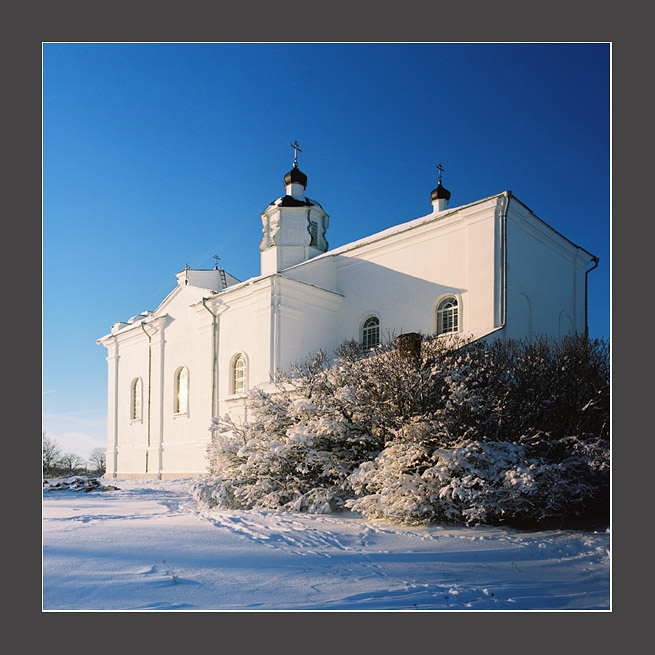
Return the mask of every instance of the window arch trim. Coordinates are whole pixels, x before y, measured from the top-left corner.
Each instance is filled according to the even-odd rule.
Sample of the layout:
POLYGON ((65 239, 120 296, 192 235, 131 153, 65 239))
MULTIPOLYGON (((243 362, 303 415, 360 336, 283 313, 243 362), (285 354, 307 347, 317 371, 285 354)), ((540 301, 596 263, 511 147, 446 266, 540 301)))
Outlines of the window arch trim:
POLYGON ((143 383, 141 377, 135 377, 130 384, 130 397, 129 414, 131 422, 140 422, 142 419, 143 395, 143 383))
POLYGON ((188 415, 189 409, 189 379, 190 379, 188 367, 183 365, 177 368, 174 375, 174 386, 173 409, 174 415, 179 416, 188 415))
POLYGON ((376 313, 370 312, 363 317, 360 323, 359 338, 359 344, 362 349, 367 350, 376 346, 380 343, 380 318, 376 313))
POLYGON ((448 292, 440 295, 436 300, 433 307, 433 311, 434 335, 439 336, 445 334, 454 334, 461 331, 462 321, 462 305, 460 295, 453 292, 448 292))
POLYGON ((244 394, 248 388, 249 361, 245 352, 238 352, 231 358, 230 367, 230 388, 229 386, 230 395, 239 395, 244 394))

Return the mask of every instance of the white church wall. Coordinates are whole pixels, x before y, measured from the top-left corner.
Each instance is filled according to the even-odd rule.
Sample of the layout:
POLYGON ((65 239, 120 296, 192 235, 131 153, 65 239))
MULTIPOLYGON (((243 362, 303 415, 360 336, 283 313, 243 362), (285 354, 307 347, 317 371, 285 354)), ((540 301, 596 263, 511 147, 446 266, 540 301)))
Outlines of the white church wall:
POLYGON ((284 276, 293 279, 298 280, 317 287, 332 291, 337 291, 337 281, 336 264, 337 258, 329 253, 316 257, 308 261, 288 269, 284 270, 284 276))
POLYGON ((462 313, 462 332, 473 335, 480 335, 494 328, 500 327, 502 323, 501 307, 502 299, 503 256, 502 237, 502 215, 506 200, 505 196, 497 196, 467 209, 467 229, 466 294, 463 294, 462 313))
MULTIPOLYGON (((145 470, 145 462, 147 447, 147 400, 148 378, 148 358, 147 339, 139 326, 134 326, 121 336, 118 349, 117 379, 115 388, 114 407, 116 422, 116 447, 113 453, 113 465, 119 473, 124 471, 145 470), (140 378, 142 384, 141 393, 141 407, 139 419, 131 419, 131 387, 135 378, 140 378)), ((112 450, 114 445, 114 436, 110 432, 109 437, 108 450, 112 450)))
POLYGON ((261 274, 263 276, 274 274, 280 270, 279 262, 278 261, 279 257, 278 248, 269 248, 261 252, 260 258, 261 274))
POLYGON ((585 328, 584 305, 584 286, 585 268, 592 258, 589 254, 569 242, 531 214, 529 210, 513 198, 508 215, 507 230, 508 281, 507 286, 507 325, 505 336, 509 338, 522 338, 528 336, 528 331, 555 338, 562 336, 561 330, 583 332, 585 328), (570 321, 561 321, 562 314, 569 317, 570 321))
POLYGON ((301 362, 311 353, 322 350, 331 356, 340 342, 337 331, 339 312, 344 299, 341 294, 304 283, 292 281, 283 277, 278 277, 279 302, 277 306, 277 328, 284 337, 279 343, 278 350, 275 354, 274 365, 275 369, 282 371, 288 370, 291 365, 301 362))
POLYGON ((189 269, 178 274, 178 278, 187 279, 190 286, 218 291, 222 289, 222 282, 220 278, 220 271, 216 269, 200 270, 189 269))
MULTIPOLYGON (((239 288, 213 300, 210 305, 218 314, 219 349, 218 354, 218 401, 217 414, 224 416, 227 412, 234 420, 241 421, 245 420, 243 394, 234 394, 232 388, 233 374, 232 367, 235 357, 242 352, 247 361, 247 386, 251 387, 269 381, 271 373, 271 303, 270 298, 271 278, 264 278, 239 288)), ((208 420, 203 427, 207 429, 209 425, 208 420)))
POLYGON ((511 309, 510 313, 511 317, 511 323, 505 332, 512 335, 516 338, 531 338, 533 334, 533 319, 532 300, 525 286, 519 285, 517 291, 511 294, 509 303, 511 309))
POLYGON ((574 275, 574 279, 568 282, 571 284, 572 302, 573 307, 571 312, 564 312, 569 314, 572 326, 574 331, 582 333, 585 331, 587 318, 585 308, 587 291, 585 282, 586 280, 586 271, 594 259, 593 256, 583 250, 578 249, 573 268, 572 275, 574 275))
POLYGON ((380 319, 381 337, 388 333, 417 332, 432 334, 435 330, 434 314, 436 302, 446 294, 453 294, 458 298, 461 318, 460 329, 465 332, 480 331, 494 326, 494 308, 493 287, 496 274, 494 252, 494 202, 470 209, 467 217, 448 215, 415 227, 410 231, 396 233, 337 255, 337 289, 345 298, 340 315, 339 331, 342 337, 359 338, 360 324, 367 314, 376 314, 380 319))
POLYGON ((164 308, 169 318, 164 334, 164 347, 162 373, 158 378, 161 382, 161 393, 156 394, 159 400, 162 418, 161 443, 161 470, 167 475, 192 470, 195 449, 206 447, 210 437, 206 430, 201 430, 198 426, 209 424, 211 403, 211 363, 212 351, 211 316, 207 313, 206 317, 190 307, 206 295, 208 290, 187 286, 164 308), (188 375, 188 403, 185 411, 176 411, 176 373, 185 367, 188 375))
POLYGON ((107 351, 107 435, 106 458, 106 474, 111 477, 115 476, 117 470, 116 451, 118 443, 117 405, 116 400, 118 393, 118 359, 116 338, 109 336, 97 341, 106 347, 107 351))
POLYGON ((322 254, 319 250, 308 245, 299 246, 291 245, 286 245, 283 247, 273 247, 268 249, 261 253, 261 275, 265 276, 277 273, 315 256, 322 254))
POLYGON ((335 341, 337 313, 342 297, 338 294, 277 275, 265 277, 223 295, 219 295, 208 302, 213 311, 218 312, 219 351, 218 356, 218 399, 217 414, 224 417, 226 413, 237 422, 246 421, 245 393, 233 393, 233 364, 236 356, 243 353, 247 362, 247 386, 268 388, 277 370, 284 371, 310 353, 319 349, 333 350, 339 343, 335 341))
POLYGON ((210 291, 186 284, 182 278, 180 284, 148 319, 125 329, 114 335, 118 357, 113 376, 115 391, 109 395, 110 413, 116 417, 108 431, 108 473, 121 477, 173 475, 178 471, 203 470, 204 465, 197 469, 197 456, 190 455, 195 450, 205 450, 210 437, 206 430, 201 431, 195 426, 209 424, 211 401, 211 367, 204 364, 211 355, 211 317, 204 319, 189 307, 210 291), (183 413, 176 413, 174 408, 175 388, 175 371, 182 366, 187 367, 189 384, 188 409, 183 413), (131 381, 138 376, 142 381, 141 417, 137 421, 130 417, 130 399, 131 381), (114 440, 118 445, 114 450, 114 440))

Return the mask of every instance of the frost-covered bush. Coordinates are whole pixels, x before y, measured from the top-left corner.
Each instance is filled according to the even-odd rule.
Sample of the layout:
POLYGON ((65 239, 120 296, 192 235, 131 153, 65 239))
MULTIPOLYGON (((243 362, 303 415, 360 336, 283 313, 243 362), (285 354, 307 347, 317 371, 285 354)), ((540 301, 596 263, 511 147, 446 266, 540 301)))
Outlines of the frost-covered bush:
POLYGON ((325 513, 348 507, 367 516, 413 523, 446 521, 468 523, 503 523, 511 525, 562 524, 606 516, 609 499, 609 356, 605 342, 572 335, 561 340, 466 342, 456 339, 424 338, 419 352, 399 350, 393 341, 365 354, 353 343, 344 343, 333 362, 320 352, 279 378, 276 392, 249 391, 247 424, 238 425, 225 418, 212 422, 213 439, 209 450, 210 476, 195 485, 195 496, 204 503, 227 508, 272 508, 325 513))
POLYGON ((555 525, 581 525, 602 520, 607 507, 607 478, 609 471, 608 451, 595 444, 584 443, 573 437, 568 439, 569 454, 565 461, 550 461, 543 457, 532 457, 529 445, 523 442, 461 440, 444 447, 430 448, 425 441, 400 436, 386 447, 377 459, 361 465, 351 476, 351 484, 357 496, 346 501, 346 506, 368 517, 416 524, 442 522, 504 524, 518 526, 555 525))
POLYGON ((214 420, 212 425, 213 437, 208 452, 210 476, 194 484, 195 497, 206 505, 237 509, 268 508, 324 513, 341 509, 346 498, 351 496, 348 475, 361 463, 376 456, 383 444, 374 425, 376 419, 368 407, 368 391, 356 382, 354 365, 358 358, 350 356, 344 348, 343 355, 332 365, 324 353, 318 353, 277 380, 277 390, 271 393, 256 389, 248 391, 248 423, 236 424, 228 417, 214 420))
POLYGON ((522 504, 528 502, 522 493, 516 493, 519 484, 523 491, 531 491, 534 481, 520 445, 504 442, 482 442, 462 440, 441 448, 426 448, 421 441, 401 437, 386 448, 379 458, 360 467, 352 476, 352 483, 359 496, 346 502, 349 507, 369 517, 412 523, 463 522, 468 524, 496 522, 498 516, 506 513, 519 497, 522 504))
POLYGON ((447 432, 459 438, 468 437, 483 440, 515 441, 523 435, 542 434, 550 437, 542 442, 545 446, 565 436, 573 435, 609 438, 609 355, 606 343, 601 340, 591 340, 579 335, 570 335, 558 340, 536 338, 531 341, 516 340, 480 342, 466 345, 446 363, 448 369, 441 413, 442 425, 447 432))
POLYGON ((347 502, 347 506, 368 516, 415 523, 445 521, 523 525, 576 525, 607 520, 609 504, 609 359, 606 343, 571 335, 559 341, 536 339, 532 342, 515 341, 467 344, 432 364, 442 394, 430 407, 430 411, 396 430, 379 457, 359 467, 351 476, 351 485, 357 496, 347 502))

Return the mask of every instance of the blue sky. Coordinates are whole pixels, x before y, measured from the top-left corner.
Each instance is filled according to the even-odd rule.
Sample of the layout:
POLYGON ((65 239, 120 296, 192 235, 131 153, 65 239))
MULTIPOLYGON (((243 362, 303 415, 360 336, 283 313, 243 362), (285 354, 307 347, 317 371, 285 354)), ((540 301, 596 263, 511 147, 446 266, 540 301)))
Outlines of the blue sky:
POLYGON ((224 44, 52 43, 43 45, 43 428, 65 451, 87 456, 93 447, 106 445, 106 350, 95 343, 115 322, 156 307, 176 284, 175 274, 186 266, 212 269, 216 253, 223 267, 242 281, 259 273, 260 212, 284 191, 282 178, 293 162, 292 140, 300 142, 299 167, 309 176, 307 195, 319 201, 331 217, 327 238, 332 248, 431 212, 430 193, 437 183, 436 163, 444 164, 443 184, 452 192, 450 206, 459 206, 509 189, 541 218, 571 240, 600 258, 600 267, 589 275, 589 323, 591 336, 610 337, 610 46, 606 44, 399 44, 224 44))

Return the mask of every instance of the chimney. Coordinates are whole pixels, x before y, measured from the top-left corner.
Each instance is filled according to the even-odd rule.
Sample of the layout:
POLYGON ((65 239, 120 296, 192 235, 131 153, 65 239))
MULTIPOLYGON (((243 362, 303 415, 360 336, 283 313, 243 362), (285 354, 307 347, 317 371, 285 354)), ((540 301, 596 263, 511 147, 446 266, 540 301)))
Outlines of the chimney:
POLYGON ((421 353, 421 348, 422 338, 421 334, 412 332, 399 335, 396 339, 398 353, 402 359, 409 360, 419 360, 421 353))

